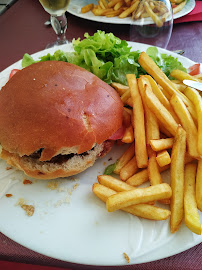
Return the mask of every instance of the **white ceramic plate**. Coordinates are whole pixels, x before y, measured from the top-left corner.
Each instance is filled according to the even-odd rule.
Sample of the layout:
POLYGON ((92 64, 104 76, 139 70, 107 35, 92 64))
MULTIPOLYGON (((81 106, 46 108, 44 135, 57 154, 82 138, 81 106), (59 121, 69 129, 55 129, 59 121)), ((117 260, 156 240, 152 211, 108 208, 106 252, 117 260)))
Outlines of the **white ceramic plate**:
MULTIPOLYGON (((14 169, 6 170, 7 166, 4 161, 0 161, 0 231, 7 236, 15 241, 28 248, 45 255, 62 260, 80 264, 97 265, 126 265, 127 263, 123 255, 124 251, 129 256, 130 260, 130 264, 134 264, 152 261, 167 257, 176 254, 192 247, 201 242, 201 237, 194 234, 189 231, 184 224, 177 233, 171 234, 169 228, 169 220, 156 222, 142 219, 120 211, 112 213, 108 213, 103 202, 100 201, 92 192, 92 184, 96 182, 96 176, 103 173, 104 169, 108 164, 113 163, 120 156, 124 149, 120 146, 113 149, 105 158, 98 160, 93 167, 78 175, 68 179, 58 180, 58 190, 50 190, 47 186, 51 181, 38 180, 34 181, 32 185, 23 185, 22 181, 25 177, 23 173, 14 169), (20 198, 24 198, 27 204, 35 205, 35 212, 32 217, 28 217, 20 206, 16 204, 20 198), (14 195, 9 198, 5 197, 5 193, 10 193, 14 195)), ((9 74, 12 69, 21 67, 21 60, 3 71, 0 75, 0 86, 4 85, 8 79, 9 74)), ((188 59, 165 50, 159 49, 161 52, 165 52, 179 58, 186 68, 195 63, 188 59)), ((134 50, 146 50, 148 46, 136 43, 130 43, 134 50)), ((50 49, 32 55, 37 59, 48 52, 52 53, 55 49, 50 49)), ((63 46, 62 49, 67 51, 71 49, 70 46, 63 46)), ((164 173, 164 180, 169 179, 168 173, 164 173)), ((202 218, 201 212, 199 217, 202 218)))
MULTIPOLYGON (((123 19, 117 18, 119 17, 108 18, 104 16, 94 16, 94 15, 91 11, 87 13, 82 14, 81 11, 81 7, 91 3, 97 4, 97 1, 95 0, 86 0, 82 1, 78 0, 72 0, 74 1, 70 1, 70 6, 69 4, 68 12, 76 16, 81 18, 99 22, 103 23, 122 24, 131 24, 132 22, 131 18, 129 17, 123 19)), ((173 18, 176 19, 180 17, 184 16, 193 10, 195 6, 195 0, 188 0, 184 8, 179 12, 175 14, 174 14, 173 18)), ((145 21, 148 23, 153 21, 150 19, 145 19, 145 21)), ((138 24, 141 22, 138 20, 137 19, 136 24, 138 24)))

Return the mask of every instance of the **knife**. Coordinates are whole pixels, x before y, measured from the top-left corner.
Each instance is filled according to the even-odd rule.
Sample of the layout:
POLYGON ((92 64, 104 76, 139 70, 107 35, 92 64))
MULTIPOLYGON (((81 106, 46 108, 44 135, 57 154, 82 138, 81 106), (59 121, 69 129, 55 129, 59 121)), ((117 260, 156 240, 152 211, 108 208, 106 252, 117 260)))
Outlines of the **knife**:
POLYGON ((202 83, 201 82, 197 82, 192 80, 183 80, 183 83, 188 86, 196 89, 202 91, 202 83))

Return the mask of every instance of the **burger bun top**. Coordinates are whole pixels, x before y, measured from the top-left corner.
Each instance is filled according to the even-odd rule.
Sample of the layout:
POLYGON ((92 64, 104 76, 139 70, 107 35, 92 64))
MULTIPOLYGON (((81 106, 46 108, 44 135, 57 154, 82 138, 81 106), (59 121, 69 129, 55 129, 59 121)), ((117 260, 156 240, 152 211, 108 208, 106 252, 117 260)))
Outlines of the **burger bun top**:
POLYGON ((71 151, 79 154, 91 149, 96 143, 99 144, 106 140, 122 126, 122 116, 123 104, 118 94, 113 88, 91 73, 84 69, 75 65, 60 61, 47 61, 33 64, 16 73, 7 83, 0 92, 0 143, 5 150, 12 153, 16 153, 20 156, 26 155, 30 155, 39 149, 43 149, 40 160, 42 161, 49 160, 60 152, 71 151))

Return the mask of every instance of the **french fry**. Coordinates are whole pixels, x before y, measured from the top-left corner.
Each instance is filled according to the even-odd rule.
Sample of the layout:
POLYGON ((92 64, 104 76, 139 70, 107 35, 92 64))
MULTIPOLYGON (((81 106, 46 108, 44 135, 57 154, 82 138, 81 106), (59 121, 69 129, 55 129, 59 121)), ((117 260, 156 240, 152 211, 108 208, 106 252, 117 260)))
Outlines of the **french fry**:
POLYGON ((133 105, 132 98, 131 97, 126 101, 126 105, 129 105, 132 109, 133 105))
POLYGON ((147 4, 149 3, 145 1, 144 4, 145 9, 154 22, 157 26, 157 27, 161 27, 163 26, 163 22, 159 16, 155 13, 153 12, 149 4, 147 4))
MULTIPOLYGON (((99 184, 100 184, 107 187, 112 189, 113 190, 117 192, 120 192, 134 189, 136 188, 126 183, 111 176, 107 175, 100 175, 98 176, 97 176, 99 184)), ((153 202, 149 202, 149 204, 153 204, 153 202)))
POLYGON ((186 1, 184 1, 178 5, 177 6, 173 8, 173 14, 175 14, 181 11, 184 7, 186 3, 186 1))
POLYGON ((162 179, 159 169, 159 167, 156 160, 156 152, 152 151, 151 152, 149 156, 148 170, 149 178, 151 185, 161 184, 162 183, 162 179))
POLYGON ((108 4, 106 0, 100 0, 105 8, 107 9, 108 8, 108 4))
POLYGON ((111 8, 115 6, 120 0, 111 0, 108 4, 108 8, 111 8))
POLYGON ((170 74, 170 76, 176 78, 178 80, 182 81, 186 79, 191 80, 198 81, 198 79, 193 76, 192 76, 185 72, 180 70, 172 70, 170 74))
POLYGON ((153 139, 159 139, 160 137, 160 135, 159 124, 155 115, 148 109, 150 108, 146 108, 145 112, 146 124, 146 143, 149 144, 150 140, 153 139))
POLYGON ((179 4, 185 0, 171 0, 171 3, 179 4))
POLYGON ((89 4, 81 8, 81 13, 86 13, 93 9, 94 8, 94 4, 90 3, 92 4, 89 4))
POLYGON ((105 16, 109 18, 110 17, 114 17, 119 15, 119 13, 120 15, 123 10, 121 9, 118 10, 110 11, 105 13, 105 16))
MULTIPOLYGON (((166 6, 163 2, 159 1, 153 1, 155 10, 155 14, 156 13, 160 16, 164 15, 166 12, 169 12, 168 8, 166 6)), ((162 17, 161 18, 162 20, 162 17)))
POLYGON ((102 0, 99 0, 98 3, 99 7, 103 9, 106 9, 107 7, 106 8, 102 0))
POLYGON ((136 79, 135 75, 131 74, 127 74, 127 79, 130 91, 133 104, 133 114, 134 118, 133 118, 135 129, 135 135, 134 133, 135 140, 135 152, 137 163, 139 168, 142 168, 147 167, 148 159, 146 145, 145 122, 144 117, 144 113, 142 101, 138 88, 137 80, 136 79))
POLYGON ((134 156, 120 171, 120 177, 122 181, 125 181, 133 175, 138 171, 137 160, 136 162, 136 157, 134 156))
POLYGON ((123 84, 113 82, 112 84, 111 82, 111 85, 119 94, 121 97, 126 91, 127 90, 130 88, 128 86, 122 85, 123 84))
POLYGON ((197 172, 196 177, 196 198, 197 206, 200 211, 202 211, 202 161, 201 158, 198 162, 197 172))
POLYGON ((149 80, 145 77, 147 76, 142 76, 138 79, 138 83, 139 89, 141 95, 144 108, 145 115, 145 119, 146 125, 145 123, 146 135, 146 143, 149 144, 151 139, 159 139, 160 137, 160 133, 158 121, 155 115, 151 111, 148 107, 146 103, 145 96, 145 85, 146 85, 151 88, 150 89, 152 92, 151 87, 149 80))
POLYGON ((187 87, 184 92, 187 97, 192 101, 196 109, 197 114, 198 130, 198 150, 200 155, 202 155, 202 99, 200 95, 195 89, 188 87, 187 87))
POLYGON ((132 125, 128 126, 130 127, 126 127, 122 140, 122 142, 127 143, 132 143, 134 140, 134 131, 132 125))
POLYGON ((120 1, 114 6, 114 10, 117 11, 123 6, 124 2, 124 0, 121 1, 120 1))
POLYGON ((159 152, 158 151, 156 158, 156 160, 159 166, 162 167, 167 165, 171 163, 171 158, 168 152, 166 151, 168 150, 163 150, 159 152))
POLYGON ((121 169, 131 160, 135 153, 135 149, 134 144, 133 142, 130 146, 123 154, 118 160, 116 164, 116 166, 114 170, 115 175, 116 174, 119 174, 121 169))
POLYGON ((144 75, 149 81, 151 85, 152 89, 152 90, 157 97, 161 102, 167 109, 170 108, 169 100, 168 99, 161 90, 154 79, 149 75, 144 75))
POLYGON ((128 179, 126 182, 127 183, 130 185, 135 186, 139 186, 144 183, 148 181, 149 179, 148 169, 144 169, 141 171, 136 173, 130 177, 128 179))
POLYGON ((173 136, 166 128, 163 123, 159 122, 159 127, 161 134, 165 135, 168 139, 169 138, 173 137, 173 136))
POLYGON ((131 125, 131 116, 132 110, 130 110, 124 107, 123 114, 123 126, 128 127, 131 125))
MULTIPOLYGON (((150 183, 152 185, 161 184, 162 182, 162 178, 160 173, 159 164, 157 162, 156 157, 156 152, 151 150, 150 148, 149 154, 149 158, 148 171, 150 183)), ((170 199, 161 199, 163 200, 159 200, 159 202, 163 203, 168 204, 170 203, 170 199)))
POLYGON ((166 129, 174 136, 175 136, 178 125, 170 113, 163 105, 154 94, 153 92, 149 91, 149 89, 147 87, 145 92, 146 98, 146 102, 151 111, 154 113, 161 123, 165 125, 166 129))
POLYGON ((131 4, 131 0, 124 0, 125 3, 128 8, 131 4))
POLYGON ((148 55, 144 52, 142 52, 139 57, 139 63, 147 72, 149 74, 154 78, 156 82, 164 88, 169 94, 171 96, 174 94, 176 94, 180 96, 184 103, 194 111, 193 105, 188 98, 184 95, 178 90, 174 87, 174 85, 163 72, 148 55))
POLYGON ((97 176, 97 177, 99 184, 106 186, 109 188, 110 188, 117 192, 125 191, 134 189, 136 188, 130 185, 109 175, 101 175, 97 176))
POLYGON ((120 19, 124 18, 128 17, 128 16, 134 12, 135 12, 136 8, 137 9, 139 2, 139 0, 137 1, 128 8, 122 12, 119 16, 119 18, 122 18, 120 19))
MULTIPOLYGON (((141 217, 146 219, 155 220, 164 220, 170 217, 170 211, 162 208, 157 207, 152 205, 146 204, 141 204, 139 205, 135 205, 122 209, 124 211, 136 216, 141 217)), ((103 201, 106 202, 109 197, 117 193, 116 192, 116 191, 102 185, 95 183, 92 189, 95 195, 103 201)))
POLYGON ((177 83, 176 83, 172 81, 177 89, 181 92, 184 93, 184 89, 185 90, 187 86, 182 83, 183 82, 177 83))
POLYGON ((201 225, 198 212, 196 200, 195 191, 195 184, 196 170, 197 164, 193 164, 191 163, 185 166, 185 179, 184 198, 184 218, 186 226, 193 232, 200 235, 201 233, 201 225))
POLYGON ((184 211, 184 166, 185 162, 186 140, 186 133, 184 129, 180 126, 179 126, 175 137, 173 146, 172 150, 171 161, 171 166, 170 170, 171 174, 171 184, 172 194, 170 206, 171 210, 170 228, 171 232, 171 233, 175 233, 179 228, 183 219, 184 211))
MULTIPOLYGON (((146 18, 150 17, 147 12, 143 12, 140 14, 140 20, 142 18, 146 18)), ((144 9, 142 10, 144 11, 144 9)))
POLYGON ((125 104, 127 100, 131 97, 130 89, 126 90, 125 92, 121 97, 122 102, 125 104))
POLYGON ((156 7, 155 6, 154 1, 153 3, 152 1, 148 3, 152 10, 156 7))
POLYGON ((172 138, 165 138, 167 139, 151 140, 150 141, 150 145, 153 150, 158 152, 159 151, 166 150, 172 148, 174 139, 172 138))
POLYGON ((176 95, 173 95, 170 101, 175 111, 181 122, 181 123, 187 134, 187 141, 188 151, 190 155, 196 158, 199 158, 198 145, 198 138, 197 129, 191 116, 185 105, 181 99, 176 95))
MULTIPOLYGON (((149 179, 148 169, 144 169, 141 171, 136 173, 127 180, 126 183, 133 186, 138 186, 148 181, 149 179)), ((187 152, 185 155, 185 164, 187 164, 193 161, 194 160, 187 152)), ((170 164, 167 165, 163 167, 159 167, 160 172, 162 172, 168 170, 170 168, 170 164)))
POLYGON ((172 81, 171 79, 172 83, 176 84, 174 85, 178 84, 182 84, 182 81, 181 81, 177 79, 172 79, 172 81))
POLYGON ((133 189, 128 191, 123 191, 119 193, 113 195, 108 198, 106 202, 106 207, 108 211, 109 212, 111 212, 133 205, 144 203, 146 203, 157 200, 170 198, 172 196, 172 192, 171 188, 168 184, 164 183, 162 184, 156 185, 144 188, 133 189))
POLYGON ((124 110, 128 112, 130 114, 131 118, 133 113, 132 109, 131 109, 124 107, 124 110))
MULTIPOLYGON (((167 98, 162 91, 162 87, 160 90, 160 88, 154 80, 150 75, 145 75, 145 77, 147 77, 151 85, 153 93, 156 95, 159 100, 171 114, 177 123, 179 123, 179 120, 172 107, 170 104, 169 100, 167 98)), ((170 100, 170 95, 169 98, 170 100)))
POLYGON ((201 83, 202 79, 202 73, 199 74, 193 75, 196 79, 197 78, 201 83))
POLYGON ((96 16, 104 16, 104 15, 106 11, 105 9, 97 8, 94 7, 92 10, 93 14, 96 16))
POLYGON ((132 18, 137 20, 138 19, 139 19, 144 11, 144 1, 146 0, 142 0, 142 2, 141 0, 137 8, 133 14, 132 18))
MULTIPOLYGON (((81 9, 81 13, 85 13, 91 11, 96 16, 101 16, 112 17, 120 15, 120 19, 130 16, 135 20, 143 18, 151 17, 158 26, 164 23, 166 19, 170 14, 165 4, 161 1, 149 1, 148 3, 144 0, 108 0, 110 1, 104 0, 98 0, 98 6, 92 3, 82 7, 81 9), (146 9, 144 6, 144 2, 146 2, 146 9)), ((184 4, 183 0, 175 0, 182 3, 178 4, 176 9, 174 8, 174 12, 179 12, 184 4)), ((176 5, 175 1, 172 0, 172 5, 176 5)))
POLYGON ((162 86, 158 84, 158 86, 164 95, 169 101, 171 97, 171 96, 162 86))

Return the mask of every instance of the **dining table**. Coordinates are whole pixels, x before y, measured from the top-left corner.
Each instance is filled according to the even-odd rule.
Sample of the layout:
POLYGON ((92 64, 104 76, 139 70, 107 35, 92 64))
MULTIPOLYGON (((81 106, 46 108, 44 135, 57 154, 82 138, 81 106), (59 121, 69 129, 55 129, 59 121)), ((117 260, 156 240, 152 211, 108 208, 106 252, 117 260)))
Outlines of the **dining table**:
MULTIPOLYGON (((12 2, 14 3, 3 11, 0 17, 0 72, 12 64, 21 59, 25 53, 32 54, 45 49, 48 44, 56 40, 56 35, 51 26, 45 22, 50 20, 50 15, 43 9, 39 1, 33 0, 20 0, 12 2)), ((29 249, 10 239, 5 235, 0 233, 0 270, 21 269, 39 270, 80 269, 151 269, 159 270, 202 269, 202 242, 199 244, 185 251, 163 259, 140 264, 111 266, 104 266, 82 265, 75 262, 64 261, 46 256, 35 251, 29 249)), ((196 7, 188 15, 174 20, 172 35, 166 49, 171 51, 184 50, 184 56, 197 63, 202 63, 202 1, 196 1, 196 7)), ((121 39, 130 41, 130 27, 126 24, 112 24, 84 19, 66 12, 68 23, 66 34, 67 39, 71 42, 75 38, 83 38, 86 32, 92 35, 98 30, 110 32, 121 39)))

